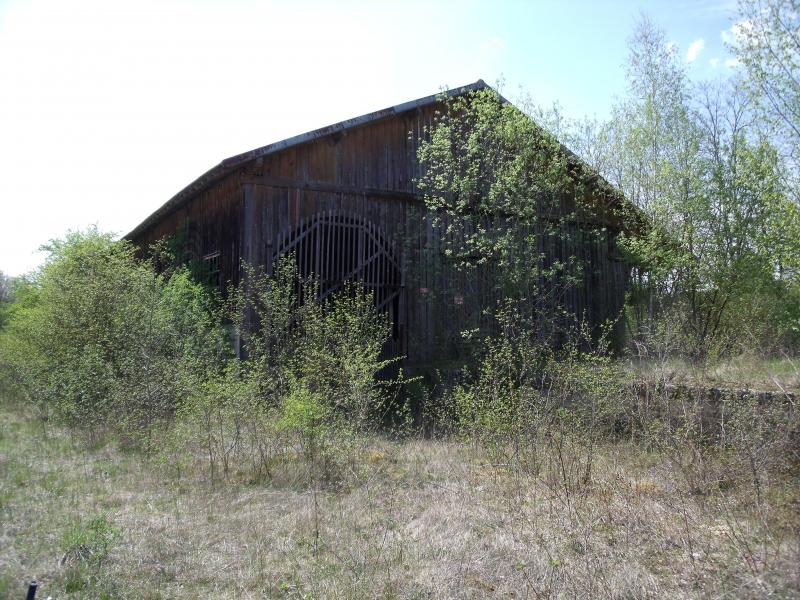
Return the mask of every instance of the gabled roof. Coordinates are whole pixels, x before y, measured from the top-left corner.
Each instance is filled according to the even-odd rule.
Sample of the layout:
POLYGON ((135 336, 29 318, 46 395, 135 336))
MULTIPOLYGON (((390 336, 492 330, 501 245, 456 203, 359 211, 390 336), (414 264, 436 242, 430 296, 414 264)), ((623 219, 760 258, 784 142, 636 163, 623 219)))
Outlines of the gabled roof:
MULTIPOLYGON (((216 181, 231 173, 244 164, 279 151, 340 132, 433 104, 441 100, 443 96, 451 98, 483 89, 492 89, 480 78, 474 83, 424 97, 350 119, 257 148, 225 159, 189 184, 144 220, 124 237, 132 239, 152 225, 216 181)), ((562 148, 574 163, 580 165, 583 175, 608 191, 624 205, 625 201, 621 193, 568 148, 561 143, 562 148)), ((501 95, 502 102, 509 102, 501 95)))
POLYGON ((263 146, 225 159, 189 184, 149 216, 129 233, 125 237, 129 239, 133 238, 156 222, 162 217, 181 206, 184 202, 204 189, 213 182, 227 175, 246 163, 261 157, 301 144, 328 136, 332 134, 377 121, 437 102, 443 94, 450 98, 490 87, 481 79, 473 83, 373 112, 263 146))

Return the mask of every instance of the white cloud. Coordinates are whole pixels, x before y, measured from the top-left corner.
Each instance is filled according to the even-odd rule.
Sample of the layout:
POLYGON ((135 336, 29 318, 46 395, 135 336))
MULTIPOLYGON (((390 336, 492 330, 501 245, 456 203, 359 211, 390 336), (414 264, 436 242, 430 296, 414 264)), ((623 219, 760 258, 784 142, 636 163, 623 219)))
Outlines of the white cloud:
POLYGON ((721 31, 721 38, 724 43, 730 45, 737 45, 741 40, 746 31, 753 27, 749 20, 743 20, 733 24, 729 29, 721 31))
POLYGON ((719 64, 720 60, 721 59, 714 57, 716 58, 711 58, 709 61, 710 66, 713 68, 717 68, 719 64))
POLYGON ((686 56, 686 60, 690 63, 695 61, 700 52, 705 48, 705 42, 703 38, 699 38, 689 44, 686 56))

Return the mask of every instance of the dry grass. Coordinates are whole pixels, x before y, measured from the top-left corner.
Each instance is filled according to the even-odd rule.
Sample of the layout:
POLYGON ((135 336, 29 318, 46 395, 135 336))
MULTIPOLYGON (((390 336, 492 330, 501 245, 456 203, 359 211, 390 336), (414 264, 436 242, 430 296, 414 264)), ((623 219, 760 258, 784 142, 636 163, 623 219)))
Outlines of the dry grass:
POLYGON ((665 381, 670 383, 736 389, 750 389, 781 392, 800 392, 800 360, 791 358, 769 359, 748 355, 743 355, 710 364, 692 363, 677 359, 662 361, 637 361, 632 366, 639 379, 665 381))
POLYGON ((45 430, 16 409, 0 409, 0 596, 24 598, 24 579, 36 576, 41 582, 41 597, 212 598, 312 597, 317 598, 468 598, 491 597, 544 598, 788 598, 800 595, 800 485, 795 474, 770 479, 763 505, 755 506, 751 488, 745 483, 732 484, 723 492, 702 496, 688 494, 680 472, 658 456, 623 443, 604 446, 598 452, 593 482, 575 494, 565 494, 555 472, 533 477, 488 464, 476 453, 463 445, 434 441, 389 442, 376 440, 363 457, 361 482, 348 489, 311 491, 288 483, 232 481, 212 488, 203 478, 203 469, 185 470, 180 477, 157 460, 122 451, 111 444, 91 449, 56 428, 45 430), (95 563, 81 557, 91 556, 91 543, 75 552, 73 533, 101 514, 119 532, 95 563))

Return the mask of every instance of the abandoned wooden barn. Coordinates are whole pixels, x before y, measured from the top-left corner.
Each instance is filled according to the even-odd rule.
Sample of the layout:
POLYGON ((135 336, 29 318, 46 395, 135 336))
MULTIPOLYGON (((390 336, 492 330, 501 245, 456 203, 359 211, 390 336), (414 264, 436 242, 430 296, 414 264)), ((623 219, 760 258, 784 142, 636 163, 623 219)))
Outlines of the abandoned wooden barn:
MULTIPOLYGON (((189 255, 203 263, 205 272, 216 285, 240 281, 242 261, 271 271, 277 258, 290 252, 295 254, 300 274, 319 276, 325 293, 338 289, 345 280, 361 280, 374 294, 377 305, 388 312, 394 327, 387 353, 406 356, 409 367, 457 358, 462 351, 460 332, 480 310, 474 283, 436 263, 437 231, 428 218, 416 182, 420 169, 416 151, 425 127, 431 125, 442 96, 432 95, 274 143, 227 159, 188 185, 125 237, 144 248, 166 236, 175 236, 189 255)), ((593 326, 620 315, 630 268, 619 258, 615 243, 622 222, 609 211, 603 221, 590 226, 605 233, 575 248, 561 248, 544 243, 530 251, 556 256, 570 252, 585 264, 583 283, 571 291, 568 301, 574 313, 586 315, 593 326)), ((481 81, 447 92, 451 96, 471 93, 488 87, 481 81)), ((588 227, 587 223, 574 223, 575 228, 588 227)))

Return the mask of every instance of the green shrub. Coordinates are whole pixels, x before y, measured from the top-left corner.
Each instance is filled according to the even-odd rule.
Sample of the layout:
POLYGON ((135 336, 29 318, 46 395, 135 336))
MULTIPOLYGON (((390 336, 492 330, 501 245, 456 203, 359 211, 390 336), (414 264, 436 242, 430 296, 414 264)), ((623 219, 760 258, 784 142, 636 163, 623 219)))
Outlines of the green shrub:
POLYGON ((614 434, 622 409, 622 399, 626 389, 626 380, 605 352, 589 349, 591 337, 586 329, 580 329, 559 348, 554 349, 548 340, 539 339, 530 329, 513 327, 517 320, 516 312, 507 308, 499 312, 500 334, 485 339, 483 354, 474 374, 468 376, 454 391, 459 428, 463 437, 487 451, 492 462, 516 470, 553 475, 560 490, 571 496, 591 479, 594 452, 598 442, 614 434))
POLYGON ((200 286, 183 271, 157 275, 149 262, 136 260, 134 247, 125 241, 114 241, 110 235, 91 230, 68 234, 64 240, 53 241, 48 248, 50 255, 42 268, 20 287, 0 342, 1 361, 9 365, 24 394, 37 405, 43 414, 85 431, 94 439, 109 427, 128 434, 131 441, 139 442, 152 425, 169 421, 181 392, 179 385, 181 372, 207 365, 209 354, 223 351, 224 339, 211 314, 211 301, 200 286))
POLYGON ((317 438, 329 416, 330 410, 319 393, 312 392, 303 384, 295 384, 284 399, 280 417, 277 425, 279 429, 302 432, 312 438, 317 438))
POLYGON ((188 394, 179 409, 176 431, 180 443, 202 448, 212 480, 219 475, 227 477, 235 470, 247 472, 250 477, 288 477, 292 481, 337 482, 356 474, 354 457, 380 426, 387 409, 387 384, 378 375, 398 359, 383 359, 382 350, 391 330, 386 316, 375 309, 371 296, 356 284, 348 284, 320 302, 317 282, 298 278, 291 256, 278 263, 271 277, 246 267, 246 284, 230 292, 228 308, 231 321, 236 325, 247 360, 233 362, 224 374, 187 383, 188 394))
POLYGON ((101 572, 104 563, 107 558, 112 547, 121 535, 121 530, 113 525, 106 515, 100 515, 86 522, 74 522, 62 537, 61 546, 63 553, 60 563, 67 568, 64 573, 64 591, 69 594, 83 591, 87 596, 90 591, 97 597, 103 597, 102 593, 97 592, 109 583, 104 581, 101 572))
POLYGON ((122 441, 148 449, 167 447, 166 459, 179 468, 202 456, 212 482, 238 472, 252 479, 275 476, 277 467, 300 466, 299 478, 333 482, 357 471, 353 457, 393 408, 387 400, 388 383, 378 377, 398 359, 385 359, 381 353, 392 329, 386 315, 376 310, 372 297, 355 282, 322 299, 317 281, 299 279, 291 256, 279 262, 272 277, 246 267, 243 286, 230 290, 226 302, 219 302, 181 266, 157 274, 153 261, 169 265, 160 246, 152 260, 138 260, 130 243, 93 231, 71 233, 50 245, 46 264, 19 288, 0 339, 0 361, 9 365, 12 379, 45 416, 84 432, 95 442, 106 430, 113 430, 122 441), (234 359, 227 322, 233 325, 246 360, 234 359))
POLYGON ((86 522, 75 522, 63 535, 61 544, 63 552, 61 563, 82 563, 99 568, 108 555, 113 543, 121 536, 121 530, 113 525, 106 515, 100 515, 86 522))

